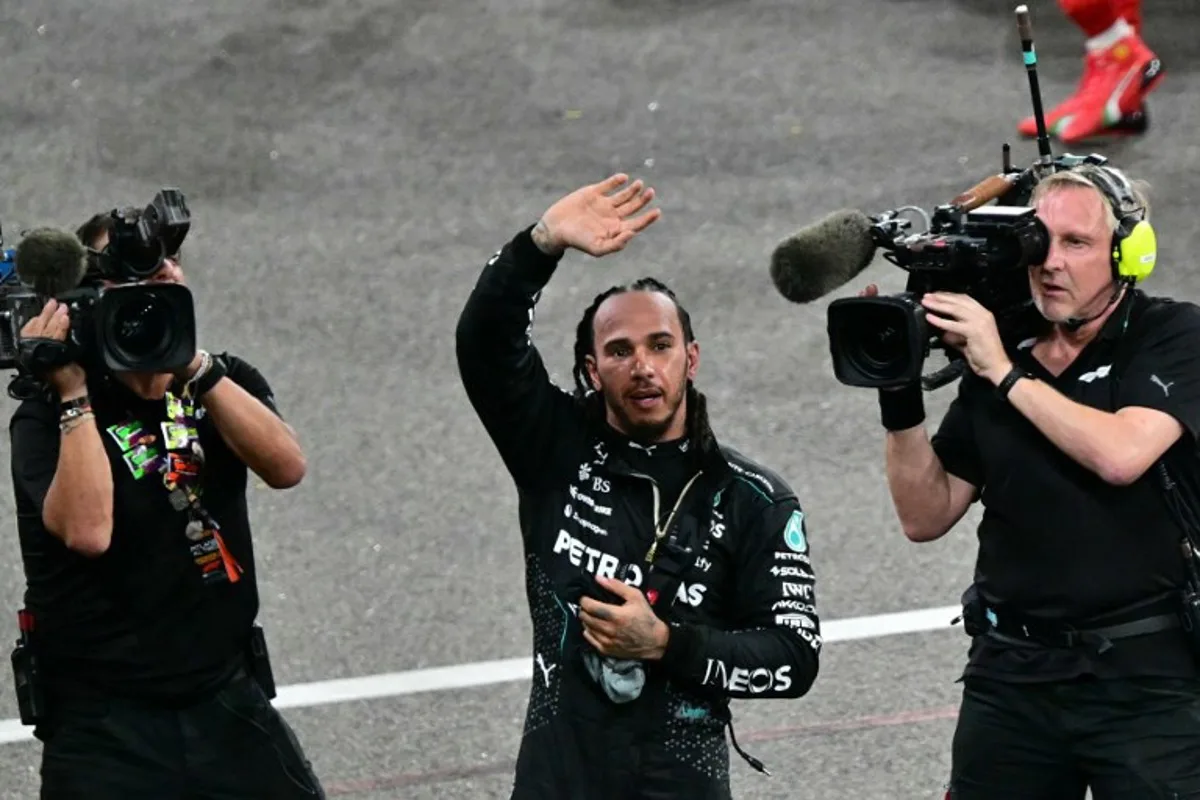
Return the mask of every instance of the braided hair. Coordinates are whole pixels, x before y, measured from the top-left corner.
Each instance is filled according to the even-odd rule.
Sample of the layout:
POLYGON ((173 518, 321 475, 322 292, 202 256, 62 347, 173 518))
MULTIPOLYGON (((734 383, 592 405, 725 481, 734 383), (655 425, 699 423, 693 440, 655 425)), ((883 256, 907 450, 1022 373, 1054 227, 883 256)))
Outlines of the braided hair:
MULTIPOLYGON (((690 316, 671 289, 664 283, 652 277, 644 277, 628 284, 614 285, 597 295, 585 310, 577 326, 574 348, 574 363, 572 372, 575 384, 574 397, 585 410, 592 421, 599 424, 605 421, 605 402, 602 394, 593 389, 587 367, 587 357, 594 354, 594 320, 597 311, 604 301, 615 295, 636 291, 660 293, 670 298, 676 309, 683 333, 685 346, 693 342, 695 338, 690 316)), ((688 451, 698 456, 711 446, 714 440, 707 412, 706 396, 697 390, 689 378, 686 390, 687 412, 686 426, 690 440, 688 451)))

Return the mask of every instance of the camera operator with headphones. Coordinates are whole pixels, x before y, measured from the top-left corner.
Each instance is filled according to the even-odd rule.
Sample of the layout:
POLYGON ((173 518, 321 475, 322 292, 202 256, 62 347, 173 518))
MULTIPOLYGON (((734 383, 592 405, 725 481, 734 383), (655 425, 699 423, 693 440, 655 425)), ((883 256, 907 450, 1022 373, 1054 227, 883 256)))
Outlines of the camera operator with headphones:
POLYGON ((926 435, 921 387, 880 390, 889 486, 903 531, 912 542, 934 541, 949 531, 977 499, 984 505, 974 583, 964 595, 963 621, 971 639, 947 796, 956 800, 1082 800, 1089 786, 1095 800, 1146 800, 1200 796, 1200 618, 1195 597, 1194 517, 1174 503, 1177 488, 1195 488, 1200 405, 1200 308, 1187 302, 1148 296, 1134 285, 1150 274, 1156 261, 1156 243, 1143 193, 1114 167, 1087 164, 1047 176, 1036 187, 1031 201, 1049 236, 1045 261, 1029 268, 1030 291, 1043 328, 1024 341, 1003 342, 991 312, 963 294, 929 293, 921 299, 929 321, 970 367, 932 440, 926 435))
MULTIPOLYGON (((322 798, 324 793, 290 727, 270 703, 274 689, 262 629, 255 624, 259 597, 247 505, 248 470, 276 490, 296 486, 305 474, 305 458, 294 432, 280 417, 269 385, 255 368, 236 356, 189 349, 180 368, 167 372, 113 371, 92 346, 40 376, 42 391, 26 394, 10 422, 14 490, 27 587, 14 666, 21 716, 43 743, 41 797, 101 800, 196 798, 322 798)), ((150 216, 186 221, 149 235, 137 224, 157 206, 96 215, 77 231, 78 238, 90 248, 85 286, 121 287, 144 280, 146 286, 183 285, 178 249, 187 228, 185 205, 150 216)), ((21 338, 66 343, 74 309, 52 300, 21 329, 21 338)))

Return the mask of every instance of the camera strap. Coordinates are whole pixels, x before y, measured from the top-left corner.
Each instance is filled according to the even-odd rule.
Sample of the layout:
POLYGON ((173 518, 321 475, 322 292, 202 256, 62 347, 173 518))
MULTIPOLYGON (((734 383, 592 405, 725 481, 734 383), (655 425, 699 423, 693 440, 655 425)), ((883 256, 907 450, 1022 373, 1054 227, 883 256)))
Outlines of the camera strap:
POLYGON ((158 467, 172 507, 178 511, 187 511, 189 519, 185 531, 192 557, 205 584, 227 581, 233 584, 240 580, 243 570, 225 544, 217 522, 201 503, 200 477, 205 460, 204 452, 199 440, 195 404, 189 383, 178 396, 168 390, 166 395, 167 419, 161 426, 163 448, 167 452, 161 457, 158 467))
MULTIPOLYGON (((1200 464, 1200 452, 1195 443, 1187 452, 1187 463, 1180 463, 1177 454, 1183 449, 1173 446, 1151 467, 1162 490, 1168 510, 1182 533, 1181 551, 1192 592, 1200 592, 1200 520, 1197 514, 1198 503, 1194 493, 1194 483, 1186 483, 1187 478, 1196 479, 1200 464)), ((1130 307, 1127 311, 1114 359, 1110 387, 1110 407, 1115 413, 1120 382, 1134 354, 1128 338, 1137 321, 1141 320, 1149 309, 1140 301, 1144 299, 1135 295, 1129 298, 1130 307)))

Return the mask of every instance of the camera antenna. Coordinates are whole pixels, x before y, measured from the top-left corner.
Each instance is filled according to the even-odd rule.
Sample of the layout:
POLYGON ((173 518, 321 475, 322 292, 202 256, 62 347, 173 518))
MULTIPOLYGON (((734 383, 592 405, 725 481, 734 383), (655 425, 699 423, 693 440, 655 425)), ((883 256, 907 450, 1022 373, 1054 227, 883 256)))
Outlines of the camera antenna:
POLYGON ((1037 57, 1033 42, 1032 27, 1028 5, 1022 4, 1016 7, 1017 25, 1025 65, 1030 87, 1031 97, 1036 125, 1039 156, 1038 165, 1044 169, 1052 167, 1052 156, 1049 138, 1046 126, 1037 70, 1037 57))

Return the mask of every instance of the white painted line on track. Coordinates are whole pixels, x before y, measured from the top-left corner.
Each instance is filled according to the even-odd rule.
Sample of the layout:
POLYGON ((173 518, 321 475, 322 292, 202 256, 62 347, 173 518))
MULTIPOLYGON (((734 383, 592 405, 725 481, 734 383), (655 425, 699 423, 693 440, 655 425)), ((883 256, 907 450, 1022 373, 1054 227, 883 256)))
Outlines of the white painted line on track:
MULTIPOLYGON (((475 687, 529 679, 534 669, 530 656, 343 679, 334 679, 280 687, 273 704, 280 709, 314 706, 475 687)), ((949 623, 962 611, 959 606, 940 607, 822 622, 823 639, 825 643, 849 641, 951 628, 949 623)), ((33 740, 31 727, 23 726, 18 719, 0 720, 0 744, 33 740)))

